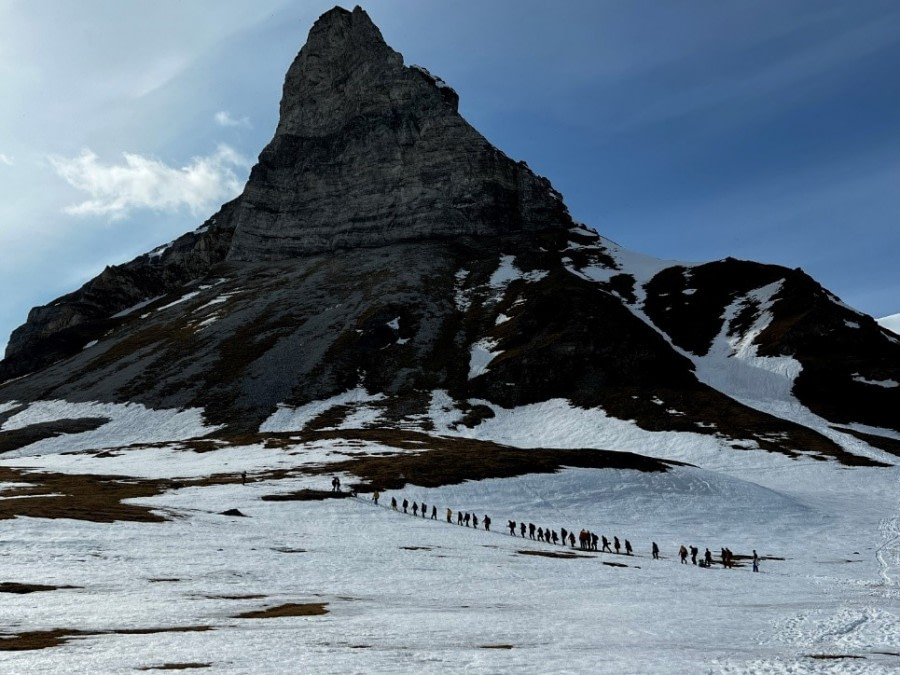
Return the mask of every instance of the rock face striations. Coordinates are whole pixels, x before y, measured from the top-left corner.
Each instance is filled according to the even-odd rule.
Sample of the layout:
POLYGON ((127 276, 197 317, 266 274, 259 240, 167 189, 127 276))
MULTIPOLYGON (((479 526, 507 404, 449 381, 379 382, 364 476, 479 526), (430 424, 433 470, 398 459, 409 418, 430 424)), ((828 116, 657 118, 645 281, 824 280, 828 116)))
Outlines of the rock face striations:
POLYGON ((422 68, 406 67, 362 10, 333 9, 321 17, 287 74, 276 136, 261 153, 243 193, 191 234, 104 273, 76 291, 34 311, 13 335, 0 370, 0 402, 56 399, 140 404, 156 409, 202 408, 207 421, 233 436, 264 433, 270 420, 289 410, 319 410, 308 428, 328 429, 370 424, 406 429, 477 427, 505 408, 559 401, 633 423, 647 430, 711 435, 735 447, 834 457, 850 464, 878 463, 870 455, 856 456, 834 440, 833 424, 872 447, 897 448, 892 429, 900 432, 900 341, 867 317, 852 311, 800 271, 730 259, 702 265, 667 263, 632 254, 572 221, 558 193, 542 178, 491 145, 457 113, 457 93, 422 68))
POLYGON ((457 93, 423 69, 404 66, 402 56, 389 47, 366 13, 358 7, 351 12, 336 7, 315 22, 307 41, 287 73, 276 135, 260 155, 239 203, 229 259, 245 261, 283 259, 342 248, 381 246, 397 242, 464 235, 490 235, 568 227, 573 225, 559 194, 543 179, 492 146, 457 113, 457 93))

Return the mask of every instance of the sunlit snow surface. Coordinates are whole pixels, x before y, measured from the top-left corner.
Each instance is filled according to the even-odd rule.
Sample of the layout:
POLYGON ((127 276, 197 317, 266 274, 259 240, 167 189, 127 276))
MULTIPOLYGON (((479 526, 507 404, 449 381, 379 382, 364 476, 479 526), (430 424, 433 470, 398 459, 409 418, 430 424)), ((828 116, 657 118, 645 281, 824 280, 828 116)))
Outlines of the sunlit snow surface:
MULTIPOLYGON (((0 612, 5 634, 65 628, 94 632, 49 649, 0 653, 2 672, 126 672, 178 664, 206 664, 216 673, 472 673, 893 672, 900 663, 900 484, 899 469, 845 469, 836 464, 732 448, 711 436, 651 433, 559 400, 516 410, 495 409, 496 417, 466 434, 524 446, 606 447, 684 460, 694 464, 654 474, 617 470, 568 469, 558 473, 383 493, 378 508, 367 497, 321 502, 270 502, 260 497, 310 487, 328 489, 330 476, 264 479, 264 472, 337 462, 353 455, 390 451, 379 444, 322 440, 272 448, 258 444, 196 453, 171 444, 139 445, 104 454, 46 452, 1 462, 72 474, 85 473, 181 480, 247 471, 250 483, 172 488, 158 497, 139 500, 173 519, 163 523, 97 523, 29 518, 1 521, 0 581, 81 587, 21 595, 3 594, 0 612), (555 529, 587 528, 633 542, 637 556, 603 554, 571 559, 525 556, 520 550, 552 551, 555 547, 508 536, 505 526, 509 518, 555 529), (761 573, 679 565, 674 554, 681 543, 748 554, 752 550, 785 560, 763 560, 761 573), (328 615, 250 620, 233 618, 243 612, 305 601, 328 603, 328 615), (389 510, 391 496, 439 506, 440 521, 416 518, 389 510), (446 507, 493 517, 492 533, 445 523, 446 507), (210 631, 114 635, 111 630, 210 626, 210 631), (664 560, 650 560, 650 541, 660 544, 664 560), (217 515, 237 507, 247 518, 217 515), (816 659, 811 656, 860 656, 856 659, 816 659)), ((447 394, 435 391, 431 407, 435 427, 447 434, 456 412, 447 394)), ((316 410, 285 408, 269 427, 302 427, 316 410)), ((320 406, 358 404, 357 415, 378 400, 357 389, 320 406)), ((116 426, 92 431, 97 448, 121 444, 116 426)), ((200 417, 180 431, 186 439, 209 431, 200 417)), ((39 408, 14 423, 21 425, 38 418, 39 408)), ((164 437, 149 426, 147 442, 164 437)))

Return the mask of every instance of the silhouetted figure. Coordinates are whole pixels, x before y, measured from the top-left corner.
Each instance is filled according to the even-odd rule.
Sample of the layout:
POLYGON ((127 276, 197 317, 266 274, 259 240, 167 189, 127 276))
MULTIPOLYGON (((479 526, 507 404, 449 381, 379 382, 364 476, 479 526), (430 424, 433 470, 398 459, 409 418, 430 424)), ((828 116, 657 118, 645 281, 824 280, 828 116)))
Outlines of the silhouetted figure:
POLYGON ((332 481, 332 491, 335 492, 339 492, 340 490, 340 480, 338 477, 334 477, 332 481))
POLYGON ((457 512, 457 524, 461 526, 463 525, 464 519, 464 514, 461 512, 457 512))
POLYGON ((471 514, 467 513, 465 513, 464 518, 464 523, 466 527, 469 527, 470 525, 471 518, 471 514))
POLYGON ((508 526, 509 532, 511 536, 516 536, 516 530, 517 524, 514 520, 509 520, 508 522, 508 526))
POLYGON ((391 507, 393 510, 397 510, 397 501, 395 497, 392 497, 391 500, 391 507))
POLYGON ((554 530, 552 531, 551 532, 552 542, 553 544, 557 544, 559 539, 556 531, 554 530))
POLYGON ((613 545, 615 549, 616 554, 620 554, 620 542, 617 536, 614 536, 614 541, 613 545))
POLYGON ((682 564, 687 564, 687 560, 688 552, 687 548, 683 545, 681 545, 679 551, 679 556, 682 564))
POLYGON ((446 520, 447 522, 452 524, 452 510, 449 508, 447 508, 446 513, 446 520))
POLYGON ((418 516, 418 512, 419 508, 417 502, 413 502, 412 507, 413 514, 414 516, 418 516))
POLYGON ((752 562, 752 570, 755 574, 759 572, 759 557, 755 549, 751 552, 753 553, 752 562))
POLYGON ((408 503, 408 501, 405 497, 402 503, 403 512, 406 513, 407 513, 408 503))
POLYGON ((377 507, 378 503, 380 497, 380 493, 377 489, 373 494, 372 496, 372 500, 377 507))
POLYGON ((484 529, 487 531, 490 531, 491 520, 489 516, 486 513, 483 520, 484 529))
POLYGON ((697 556, 699 552, 698 548, 694 546, 690 546, 690 550, 691 560, 693 565, 697 565, 697 556))
POLYGON ((432 510, 431 517, 432 521, 437 519, 437 509, 435 505, 433 505, 432 510))
POLYGON ((472 515, 472 523, 473 527, 477 529, 479 521, 478 520, 477 515, 473 514, 472 515))
POLYGON ((542 542, 544 541, 543 530, 541 527, 538 527, 537 532, 537 540, 542 542))
POLYGON ((421 514, 423 518, 427 518, 427 505, 423 502, 421 505, 421 514))
POLYGON ((242 479, 242 484, 245 485, 246 485, 246 471, 242 471, 241 475, 242 479))
POLYGON ((711 567, 713 561, 713 557, 711 552, 708 547, 705 550, 704 556, 704 560, 706 564, 707 567, 711 567))
POLYGON ((565 528, 561 528, 561 538, 563 545, 565 545, 567 538, 567 531, 565 528))
POLYGON ((523 521, 520 525, 520 533, 522 538, 525 538, 526 534, 526 525, 523 521))
POLYGON ((625 547, 626 555, 632 555, 633 550, 630 541, 626 539, 625 542, 625 547))
POLYGON ((602 537, 602 551, 613 553, 609 545, 609 542, 605 535, 603 536, 602 537))
POLYGON ((530 539, 534 540, 535 539, 536 527, 533 523, 529 523, 528 530, 529 528, 529 535, 530 539))
POLYGON ((569 543, 572 548, 576 547, 575 546, 575 540, 574 533, 570 531, 569 534, 569 543))
POLYGON ((652 555, 653 559, 659 559, 659 548, 656 542, 652 542, 652 555))

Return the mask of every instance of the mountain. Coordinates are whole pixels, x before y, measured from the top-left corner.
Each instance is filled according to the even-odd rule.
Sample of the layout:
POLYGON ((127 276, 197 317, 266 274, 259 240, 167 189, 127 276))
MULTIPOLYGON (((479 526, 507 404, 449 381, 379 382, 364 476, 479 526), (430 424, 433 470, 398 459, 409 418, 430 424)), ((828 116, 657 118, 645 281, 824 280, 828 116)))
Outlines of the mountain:
POLYGON ((880 325, 894 333, 900 335, 900 314, 894 314, 894 315, 883 317, 877 320, 880 325))
POLYGON ((198 410, 205 437, 234 438, 295 429, 396 429, 425 434, 483 435, 504 412, 563 400, 568 407, 633 423, 647 431, 707 436, 726 446, 835 459, 849 465, 884 465, 884 451, 896 452, 900 395, 900 340, 869 317, 854 311, 800 270, 731 259, 701 264, 658 261, 628 251, 572 220, 561 196, 546 179, 497 150, 458 114, 456 92, 422 67, 406 66, 362 9, 334 9, 321 16, 287 73, 276 134, 262 151, 243 192, 193 232, 123 265, 111 267, 76 291, 29 313, 27 323, 13 332, 0 371, 0 400, 9 402, 5 418, 41 401, 69 401, 65 414, 5 440, 7 448, 115 423, 111 406, 137 405, 175 417, 181 411, 198 410), (102 403, 103 414, 77 412, 102 403))

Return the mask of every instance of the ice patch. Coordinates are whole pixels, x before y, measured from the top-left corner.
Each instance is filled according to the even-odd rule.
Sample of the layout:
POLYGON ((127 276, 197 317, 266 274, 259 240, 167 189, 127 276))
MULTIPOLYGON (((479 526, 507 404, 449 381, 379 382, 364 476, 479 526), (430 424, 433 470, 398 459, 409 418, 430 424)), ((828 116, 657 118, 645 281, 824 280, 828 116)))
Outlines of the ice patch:
POLYGON ((170 308, 187 301, 199 295, 200 291, 199 290, 190 292, 184 295, 178 299, 170 303, 158 308, 156 311, 162 311, 170 308))
POLYGON ((857 373, 853 375, 853 380, 864 384, 876 386, 884 388, 894 388, 900 386, 900 383, 892 379, 886 380, 870 380, 857 373))
POLYGON ((469 375, 468 379, 472 379, 488 372, 488 366, 494 358, 503 353, 502 350, 498 351, 491 351, 497 346, 498 342, 489 338, 485 338, 476 342, 471 346, 469 375))

